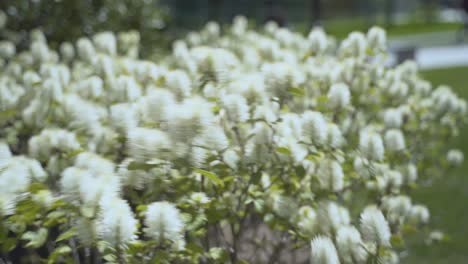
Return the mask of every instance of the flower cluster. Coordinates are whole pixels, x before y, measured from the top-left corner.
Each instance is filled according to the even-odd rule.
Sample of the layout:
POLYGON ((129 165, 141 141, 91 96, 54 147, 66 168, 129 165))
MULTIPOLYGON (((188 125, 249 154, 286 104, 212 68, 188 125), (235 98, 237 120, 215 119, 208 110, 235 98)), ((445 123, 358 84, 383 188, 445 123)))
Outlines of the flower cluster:
POLYGON ((410 60, 391 69, 383 66, 386 48, 386 32, 374 26, 367 34, 353 32, 341 44, 316 27, 306 37, 270 23, 258 31, 250 30, 245 18, 237 16, 232 26, 221 28, 217 23, 209 23, 202 30, 174 43, 172 53, 157 63, 140 59, 121 51, 136 50, 134 32, 117 35, 107 32, 61 45, 59 51, 52 49, 40 33, 36 31, 29 49, 16 53, 14 46, 6 40, 0 44, 2 70, 0 78, 1 125, 0 164, 0 210, 4 224, 9 227, 13 218, 22 211, 18 203, 47 192, 53 201, 46 218, 24 223, 25 228, 56 223, 58 230, 73 229, 79 242, 104 254, 110 249, 117 258, 164 258, 197 262, 202 258, 234 263, 240 260, 268 263, 269 245, 306 241, 302 248, 311 245, 309 257, 315 263, 366 263, 371 259, 392 263, 398 260, 398 250, 391 242, 404 237, 405 226, 412 225, 424 232, 430 214, 425 206, 412 203, 409 193, 420 181, 435 176, 443 169, 463 162, 463 154, 455 149, 448 152, 444 141, 457 135, 457 128, 466 118, 467 104, 444 85, 435 89, 418 75, 417 65, 410 60), (282 238, 265 241, 265 254, 241 246, 252 242, 263 229, 272 236, 280 232, 282 238), (49 219, 54 212, 61 212, 67 219, 59 221, 49 219))

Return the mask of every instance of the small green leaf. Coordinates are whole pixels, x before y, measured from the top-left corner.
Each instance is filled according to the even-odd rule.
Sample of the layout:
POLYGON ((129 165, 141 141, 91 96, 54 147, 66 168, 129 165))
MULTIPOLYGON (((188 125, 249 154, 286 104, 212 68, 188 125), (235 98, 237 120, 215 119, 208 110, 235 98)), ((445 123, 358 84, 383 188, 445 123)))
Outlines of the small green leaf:
POLYGON ((303 89, 295 87, 293 87, 289 89, 289 92, 294 95, 296 96, 300 96, 300 97, 304 96, 305 93, 303 89))
POLYGON ((76 235, 77 235, 77 231, 75 227, 74 229, 73 227, 71 228, 60 235, 56 240, 56 242, 63 241, 61 240, 66 240, 76 235))
POLYGON ((402 247, 404 246, 404 242, 403 238, 399 235, 392 235, 390 241, 392 246, 395 247, 402 247))
POLYGON ((158 164, 149 164, 145 163, 131 162, 127 167, 128 170, 142 170, 147 171, 160 165, 158 164))
POLYGON ((48 230, 45 228, 41 228, 36 232, 29 231, 23 234, 22 239, 25 240, 29 240, 29 241, 26 245, 26 247, 38 248, 42 246, 45 242, 47 238, 48 234, 48 230))
POLYGON ((57 261, 56 261, 59 256, 67 255, 68 254, 72 251, 70 247, 66 245, 58 247, 54 250, 48 259, 48 262, 46 262, 50 264, 55 263, 57 263, 57 261))
POLYGON ((276 147, 276 151, 282 154, 289 155, 293 154, 291 152, 288 148, 280 147, 278 147, 277 149, 276 147))
POLYGON ((223 181, 215 174, 211 172, 201 169, 195 169, 195 172, 199 173, 211 180, 214 184, 223 186, 223 181))

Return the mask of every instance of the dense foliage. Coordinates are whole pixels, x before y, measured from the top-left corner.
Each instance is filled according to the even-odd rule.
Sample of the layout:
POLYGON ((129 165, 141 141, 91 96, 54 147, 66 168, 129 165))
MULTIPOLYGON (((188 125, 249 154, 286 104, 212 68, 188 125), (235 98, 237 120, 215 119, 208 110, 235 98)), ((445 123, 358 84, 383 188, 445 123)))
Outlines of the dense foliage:
POLYGON ((5 262, 92 263, 286 263, 398 263, 406 236, 412 235, 427 239, 443 240, 443 234, 428 229, 429 211, 422 205, 413 203, 409 195, 418 184, 443 175, 447 169, 463 162, 463 153, 447 149, 446 141, 458 134, 457 127, 466 119, 466 103, 445 86, 434 88, 419 77, 416 63, 409 61, 395 67, 385 67, 386 38, 383 30, 374 27, 366 34, 355 32, 340 43, 316 28, 306 37, 269 23, 260 31, 249 30, 245 18, 237 17, 232 26, 221 28, 217 23, 209 23, 199 32, 191 32, 186 39, 175 42, 172 54, 161 61, 153 62, 137 58, 139 35, 135 32, 116 34, 106 32, 61 45, 58 51, 50 48, 40 31, 34 31, 29 49, 17 53, 13 44, 7 41, 0 42, 1 67, 0 88, 0 214, 2 218, 0 229, 1 257, 5 262))

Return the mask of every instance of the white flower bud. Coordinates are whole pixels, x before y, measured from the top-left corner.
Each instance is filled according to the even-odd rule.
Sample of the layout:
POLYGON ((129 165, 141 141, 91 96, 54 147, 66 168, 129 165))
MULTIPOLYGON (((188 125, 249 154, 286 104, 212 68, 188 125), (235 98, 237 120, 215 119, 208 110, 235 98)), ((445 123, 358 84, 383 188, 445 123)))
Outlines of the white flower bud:
POLYGON ((403 117, 401 111, 398 109, 392 108, 394 109, 389 109, 385 111, 384 116, 384 122, 386 127, 391 128, 400 128, 403 122, 403 117))
POLYGON ((175 241, 181 239, 184 226, 183 222, 180 216, 180 212, 174 205, 167 202, 154 202, 148 206, 147 210, 145 214, 145 223, 146 227, 144 231, 147 236, 159 242, 163 242, 164 240, 168 240, 175 241))
POLYGON ((317 177, 321 188, 327 190, 334 191, 332 192, 337 192, 343 189, 344 185, 344 174, 341 165, 337 161, 331 160, 324 160, 319 163, 317 173, 317 177))
POLYGON ((102 201, 100 211, 96 223, 96 230, 99 237, 103 240, 111 244, 111 245, 119 247, 131 242, 137 238, 136 234, 137 230, 137 221, 130 207, 126 201, 119 198, 107 198, 102 201))
POLYGON ((336 236, 337 248, 340 256, 344 261, 344 263, 365 263, 367 259, 368 254, 363 246, 363 242, 361 236, 359 232, 355 227, 351 226, 341 226, 338 230, 336 236))
POLYGON ((350 104, 351 96, 349 89, 347 85, 343 83, 338 83, 332 85, 328 93, 328 102, 331 108, 334 109, 342 109, 349 105, 350 104))
POLYGON ((12 42, 8 41, 0 41, 0 57, 4 59, 8 59, 14 56, 16 52, 16 48, 14 44, 12 42))
POLYGON ((369 48, 373 50, 379 51, 383 51, 386 50, 386 32, 382 28, 375 26, 371 28, 370 28, 367 34, 367 39, 369 48))
POLYGON ((452 149, 447 152, 447 158, 446 158, 450 165, 455 166, 459 166, 463 163, 464 159, 464 155, 463 152, 457 149, 452 149))
POLYGON ((362 130, 360 134, 359 147, 360 150, 365 157, 370 160, 380 161, 383 160, 384 156, 384 147, 382 139, 380 135, 366 130, 362 130))
POLYGON ((373 242, 377 243, 379 245, 390 246, 390 237, 391 235, 389 226, 387 221, 382 213, 379 209, 374 206, 367 206, 361 214, 360 219, 361 225, 361 229, 363 236, 366 241, 373 242))
POLYGON ((385 134, 385 144, 386 148, 390 151, 396 152, 404 150, 406 146, 405 145, 405 139, 401 130, 395 129, 390 129, 392 130, 388 130, 385 134))
POLYGON ((315 237, 311 242, 311 263, 318 264, 339 264, 340 262, 337 251, 333 242, 329 237, 319 235, 319 236, 315 237))
POLYGON ((308 39, 310 43, 310 47, 311 51, 315 54, 321 54, 326 50, 328 43, 327 37, 324 31, 320 28, 313 28, 309 34, 308 39))
POLYGON ((93 36, 93 41, 95 45, 97 50, 106 54, 113 56, 116 54, 117 48, 117 41, 115 35, 111 32, 102 32, 93 36))
POLYGON ((302 130, 307 140, 315 143, 320 145, 325 143, 327 137, 328 131, 328 127, 325 119, 320 112, 305 111, 302 117, 303 121, 303 125, 302 130))

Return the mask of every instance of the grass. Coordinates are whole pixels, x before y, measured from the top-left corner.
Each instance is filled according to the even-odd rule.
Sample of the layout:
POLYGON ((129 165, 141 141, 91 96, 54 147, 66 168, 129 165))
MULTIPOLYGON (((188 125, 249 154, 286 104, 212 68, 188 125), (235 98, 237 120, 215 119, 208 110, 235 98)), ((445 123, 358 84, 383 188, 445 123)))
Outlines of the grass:
MULTIPOLYGON (((431 212, 431 224, 434 228, 442 230, 451 238, 447 243, 435 245, 429 247, 424 245, 412 245, 409 252, 409 257, 405 258, 403 263, 414 264, 431 263, 438 264, 447 263, 456 264, 467 263, 468 256, 468 162, 467 159, 463 166, 445 175, 435 181, 432 186, 420 188, 413 196, 415 201, 423 203, 427 205, 431 212)), ((445 84, 452 86, 457 93, 468 100, 468 67, 461 67, 459 68, 453 68, 432 70, 421 73, 425 78, 431 81, 434 85, 445 84)), ((461 149, 465 153, 465 157, 468 158, 468 125, 460 129, 460 137, 452 143, 454 147, 461 149)))
MULTIPOLYGON (((439 32, 454 31, 459 30, 463 25, 459 23, 448 23, 436 22, 429 24, 417 21, 418 22, 409 22, 405 24, 390 26, 392 27, 386 27, 381 22, 376 24, 386 29, 389 37, 395 37, 416 34, 439 32)), ((336 19, 324 22, 323 25, 326 31, 339 39, 344 39, 351 31, 359 31, 366 32, 372 26, 362 18, 354 18, 352 19, 336 19)), ((297 30, 306 34, 310 32, 310 26, 305 24, 295 24, 297 30)))

